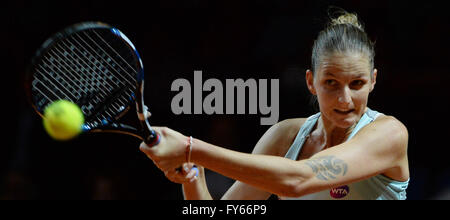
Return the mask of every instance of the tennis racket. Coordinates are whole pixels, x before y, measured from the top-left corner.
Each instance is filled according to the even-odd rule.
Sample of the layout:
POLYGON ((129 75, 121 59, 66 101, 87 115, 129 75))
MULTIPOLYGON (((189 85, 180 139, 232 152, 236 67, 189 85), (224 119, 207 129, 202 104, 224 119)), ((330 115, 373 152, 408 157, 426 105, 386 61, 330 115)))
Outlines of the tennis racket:
POLYGON ((42 117, 44 109, 52 102, 63 99, 68 100, 80 106, 85 118, 85 122, 83 126, 83 132, 109 132, 127 134, 138 138, 150 146, 158 145, 160 137, 152 128, 146 116, 148 111, 143 99, 144 85, 144 70, 142 61, 135 47, 129 39, 119 30, 106 24, 98 22, 86 22, 73 25, 57 33, 44 42, 33 58, 26 77, 26 90, 34 110, 42 117), (135 105, 139 123, 135 126, 120 123, 119 119, 133 107, 135 105))

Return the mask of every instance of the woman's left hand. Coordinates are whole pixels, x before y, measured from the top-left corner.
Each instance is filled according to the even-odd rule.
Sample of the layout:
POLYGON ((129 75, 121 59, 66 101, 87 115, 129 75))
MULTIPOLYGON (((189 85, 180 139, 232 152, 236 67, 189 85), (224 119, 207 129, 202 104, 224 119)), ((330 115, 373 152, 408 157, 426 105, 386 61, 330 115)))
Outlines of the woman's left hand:
POLYGON ((183 184, 190 183, 194 182, 198 177, 198 168, 194 167, 194 163, 184 163, 182 167, 182 169, 178 169, 166 171, 164 172, 166 177, 171 181, 175 183, 183 184))
POLYGON ((140 150, 144 153, 154 162, 156 166, 166 174, 180 167, 187 162, 187 156, 189 148, 189 138, 185 136, 178 132, 166 127, 152 127, 160 136, 160 141, 157 145, 150 147, 146 144, 143 141, 140 146, 140 150))

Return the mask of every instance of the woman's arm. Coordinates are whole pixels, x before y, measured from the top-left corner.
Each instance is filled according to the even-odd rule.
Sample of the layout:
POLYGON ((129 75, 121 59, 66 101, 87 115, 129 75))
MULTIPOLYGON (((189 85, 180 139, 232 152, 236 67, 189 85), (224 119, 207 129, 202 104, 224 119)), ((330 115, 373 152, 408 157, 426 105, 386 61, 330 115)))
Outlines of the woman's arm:
MULTIPOLYGON (((259 140, 253 149, 252 154, 256 154, 280 156, 284 156, 295 138, 300 127, 301 127, 305 120, 304 118, 299 118, 297 119, 288 119, 280 122, 270 127, 259 140)), ((260 189, 237 180, 227 191, 223 196, 222 199, 229 200, 243 200, 247 199, 252 200, 264 200, 270 197, 271 193, 260 189)), ((187 182, 183 184, 183 192, 186 199, 199 199, 203 200, 212 199, 212 198, 207 188, 203 167, 199 166, 199 175, 197 180, 193 182, 187 182)))
MULTIPOLYGON (((295 119, 290 119, 284 120, 270 127, 260 139, 255 146, 251 154, 263 155, 284 156, 293 142, 300 128, 303 124, 307 118, 297 118, 295 119)), ((236 181, 228 190, 223 196, 222 199, 227 200, 265 200, 270 197, 271 193, 258 188, 240 181, 236 181)))
POLYGON ((196 163, 230 178, 234 179, 265 191, 279 195, 286 195, 292 191, 293 187, 299 184, 314 173, 308 171, 308 167, 299 165, 299 162, 276 156, 261 155, 257 155, 238 152, 215 146, 197 139, 194 142, 193 159, 196 163))
MULTIPOLYGON (((407 142, 408 136, 406 128, 399 121, 392 117, 383 117, 364 127, 349 141, 320 152, 307 160, 295 161, 277 156, 263 155, 255 155, 237 152, 210 144, 194 138, 191 160, 195 163, 231 178, 268 192, 283 196, 296 197, 326 189, 332 187, 346 184, 373 176, 399 166, 401 161, 406 155, 407 142)), ((166 128, 162 129, 158 128, 163 137, 161 143, 155 147, 149 148, 141 145, 141 149, 155 162, 160 169, 165 170, 174 169, 184 162, 185 137, 177 132, 166 128)))
POLYGON ((222 148, 197 140, 194 144, 193 158, 195 162, 224 175, 278 195, 296 197, 368 178, 375 175, 383 173, 390 169, 400 166, 400 162, 406 155, 408 135, 405 127, 393 117, 384 117, 362 128, 355 137, 349 141, 318 153, 307 160, 295 161, 279 157, 263 155, 251 155, 237 152, 222 148))

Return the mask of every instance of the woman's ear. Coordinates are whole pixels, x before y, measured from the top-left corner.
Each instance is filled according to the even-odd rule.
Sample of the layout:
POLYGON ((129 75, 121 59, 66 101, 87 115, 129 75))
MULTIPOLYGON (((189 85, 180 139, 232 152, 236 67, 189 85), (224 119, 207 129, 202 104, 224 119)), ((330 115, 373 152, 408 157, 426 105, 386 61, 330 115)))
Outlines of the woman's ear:
POLYGON ((314 87, 314 76, 312 71, 308 69, 307 71, 306 69, 306 81, 308 89, 313 95, 317 95, 316 92, 315 88, 314 87))
POLYGON ((371 85, 370 92, 372 92, 375 86, 376 82, 377 73, 377 69, 374 69, 373 72, 371 85))

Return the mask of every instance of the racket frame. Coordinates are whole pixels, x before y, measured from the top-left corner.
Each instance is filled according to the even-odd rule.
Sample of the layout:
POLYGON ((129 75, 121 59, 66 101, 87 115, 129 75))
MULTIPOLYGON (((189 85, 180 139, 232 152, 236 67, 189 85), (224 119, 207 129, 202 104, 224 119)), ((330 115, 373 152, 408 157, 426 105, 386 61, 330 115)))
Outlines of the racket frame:
POLYGON ((147 108, 144 103, 144 69, 142 60, 137 50, 130 40, 120 30, 102 22, 83 22, 67 27, 46 40, 37 51, 32 59, 31 64, 27 68, 25 80, 25 88, 28 99, 29 102, 37 114, 43 118, 43 109, 39 109, 33 98, 32 85, 34 72, 36 67, 36 64, 40 62, 43 56, 51 49, 52 45, 75 33, 88 29, 108 29, 120 39, 133 51, 136 63, 135 66, 138 67, 136 77, 136 85, 134 93, 130 98, 124 107, 114 118, 104 119, 101 121, 106 120, 101 125, 92 127, 93 126, 83 125, 83 132, 91 132, 96 133, 101 132, 126 134, 137 138, 151 146, 158 144, 160 140, 160 136, 153 130, 146 116, 147 112, 147 108), (121 118, 129 111, 135 102, 138 120, 140 124, 140 128, 138 129, 128 125, 117 122, 121 118))

